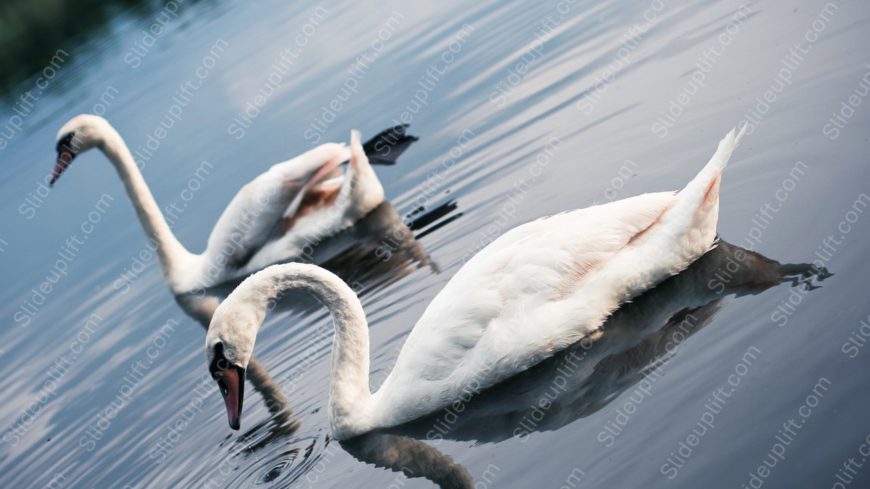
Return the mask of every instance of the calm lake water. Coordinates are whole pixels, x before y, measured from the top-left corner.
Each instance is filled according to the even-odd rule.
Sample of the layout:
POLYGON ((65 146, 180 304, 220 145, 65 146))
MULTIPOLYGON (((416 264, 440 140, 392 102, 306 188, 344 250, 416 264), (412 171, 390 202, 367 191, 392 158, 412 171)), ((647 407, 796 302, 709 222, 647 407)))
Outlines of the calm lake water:
POLYGON ((189 2, 145 7, 125 2, 99 9, 99 26, 37 51, 38 72, 6 95, 0 114, 0 214, 0 262, 6 277, 2 290, 0 487, 490 487, 494 488, 655 487, 868 487, 870 483, 869 304, 863 277, 870 245, 870 114, 865 97, 870 89, 870 5, 856 1, 745 2, 440 2, 429 7, 388 0, 379 2, 189 2), (389 201, 323 256, 359 291, 371 323, 373 388, 386 376, 417 317, 468 257, 506 230, 536 217, 651 191, 678 189, 706 162, 722 135, 742 120, 752 126, 723 178, 719 232, 726 245, 614 316, 598 344, 579 346, 462 406, 407 427, 342 444, 329 439, 326 414, 331 326, 327 313, 311 301, 293 297, 268 319, 257 341, 258 389, 249 386, 241 432, 228 429, 223 404, 203 362, 203 320, 215 299, 170 295, 117 177, 100 153, 87 153, 49 193, 43 183, 54 162, 55 131, 70 117, 83 112, 103 114, 129 143, 159 204, 173 207, 171 225, 185 246, 199 252, 219 214, 239 187, 269 166, 324 141, 346 141, 352 127, 368 135, 403 121, 419 139, 394 167, 377 167, 389 201), (407 467, 413 479, 384 467, 407 467))

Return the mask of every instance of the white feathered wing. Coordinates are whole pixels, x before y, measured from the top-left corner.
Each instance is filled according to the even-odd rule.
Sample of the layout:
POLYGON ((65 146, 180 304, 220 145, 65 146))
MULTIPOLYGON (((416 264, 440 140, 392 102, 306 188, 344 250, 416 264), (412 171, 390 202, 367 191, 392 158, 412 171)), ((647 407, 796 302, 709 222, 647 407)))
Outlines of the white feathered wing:
POLYGON ((463 399, 535 364, 596 331, 619 305, 685 268, 714 245, 718 215, 718 190, 722 171, 746 128, 738 133, 732 130, 721 142, 712 159, 681 192, 652 193, 540 219, 517 227, 500 237, 468 261, 433 300, 411 332, 392 371, 374 397, 382 426, 396 425, 463 399))

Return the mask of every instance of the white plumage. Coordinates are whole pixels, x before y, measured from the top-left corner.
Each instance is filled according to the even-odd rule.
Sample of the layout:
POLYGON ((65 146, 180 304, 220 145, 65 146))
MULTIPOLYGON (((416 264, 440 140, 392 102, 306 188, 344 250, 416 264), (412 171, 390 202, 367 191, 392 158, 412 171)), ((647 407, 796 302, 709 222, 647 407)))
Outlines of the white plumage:
POLYGON ((519 226, 495 240, 464 265, 433 300, 411 332, 389 376, 373 395, 368 388, 369 360, 367 323, 358 299, 348 286, 330 272, 311 265, 289 264, 270 267, 246 279, 216 311, 206 341, 208 360, 215 359, 215 347, 220 343, 225 361, 244 369, 269 301, 287 290, 303 290, 317 297, 332 313, 336 328, 330 395, 330 424, 335 437, 341 439, 412 420, 492 385, 535 364, 588 335, 594 334, 610 314, 621 304, 681 270, 709 250, 715 243, 721 173, 744 132, 731 131, 721 142, 712 159, 681 192, 652 193, 549 217, 519 226))
MULTIPOLYGON (((350 147, 333 143, 324 144, 292 159, 275 165, 242 187, 223 212, 209 236, 206 249, 200 254, 190 253, 174 236, 123 139, 105 119, 91 115, 79 115, 67 122, 58 133, 58 159, 51 180, 52 185, 77 155, 93 147, 101 149, 117 170, 146 233, 155 243, 163 274, 172 292, 179 294, 242 277, 276 262, 301 258, 304 251, 340 230, 351 225, 383 202, 384 191, 366 156, 357 131, 352 131, 350 147), (341 174, 338 166, 349 160, 347 171, 341 174)), ((393 158, 397 157, 414 138, 399 132, 395 139, 402 147, 395 149, 393 158)), ((382 141, 387 148, 391 142, 382 141)))

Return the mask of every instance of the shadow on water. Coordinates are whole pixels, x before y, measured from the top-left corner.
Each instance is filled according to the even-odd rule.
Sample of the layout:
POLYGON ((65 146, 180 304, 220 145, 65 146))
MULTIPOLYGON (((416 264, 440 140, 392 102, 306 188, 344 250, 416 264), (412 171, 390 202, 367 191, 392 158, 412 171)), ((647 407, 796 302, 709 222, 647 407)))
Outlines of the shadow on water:
POLYGON ((663 366, 674 358, 681 343, 708 325, 719 310, 725 297, 757 294, 781 283, 812 289, 831 274, 810 264, 783 264, 726 242, 721 243, 685 270, 617 310, 599 331, 534 367, 482 392, 470 392, 446 409, 399 427, 373 432, 341 443, 343 448, 361 461, 402 473, 409 477, 423 477, 443 488, 470 488, 475 486, 467 470, 422 440, 454 440, 487 443, 528 436, 531 432, 556 430, 600 410, 639 382, 654 382, 663 366))

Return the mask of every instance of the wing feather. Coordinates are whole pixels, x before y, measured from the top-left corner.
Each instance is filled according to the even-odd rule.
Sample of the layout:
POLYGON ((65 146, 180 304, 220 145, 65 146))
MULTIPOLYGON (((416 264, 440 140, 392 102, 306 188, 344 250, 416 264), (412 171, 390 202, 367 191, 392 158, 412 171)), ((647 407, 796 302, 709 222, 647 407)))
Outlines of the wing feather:
MULTIPOLYGON (((434 299, 410 334, 384 387, 392 393, 415 392, 420 390, 401 387, 406 383, 423 382, 440 383, 445 390, 456 385, 489 386, 499 381, 502 372, 513 372, 533 364, 593 330, 599 325, 586 325, 580 317, 574 331, 566 330, 564 324, 552 324, 558 319, 548 311, 553 304, 577 291, 589 276, 651 225, 674 204, 676 197, 672 192, 646 194, 615 202, 559 214, 527 223, 504 234, 468 261, 434 299)), ((419 401, 393 398, 390 402, 411 405, 419 401)))
POLYGON ((208 239, 208 249, 210 253, 220 254, 227 259, 227 265, 238 268, 243 266, 271 237, 276 227, 280 226, 285 213, 305 187, 306 180, 331 160, 349 158, 349 151, 343 144, 327 143, 287 161, 276 164, 247 184, 237 193, 219 218, 208 239))

